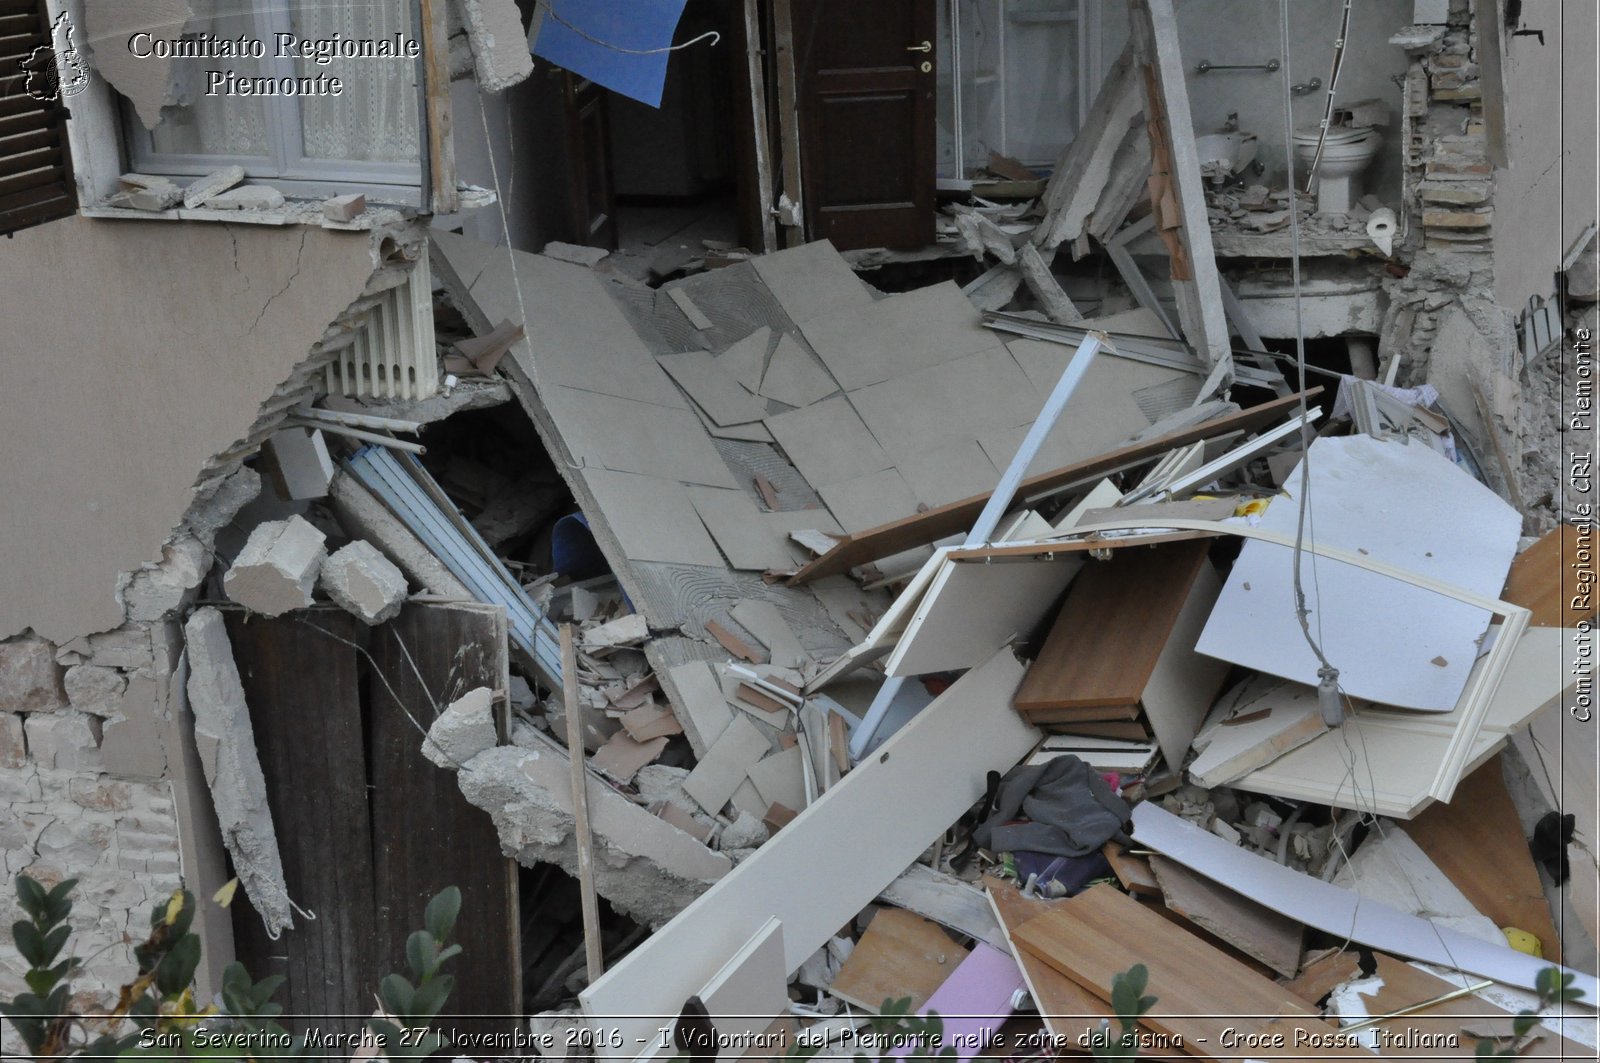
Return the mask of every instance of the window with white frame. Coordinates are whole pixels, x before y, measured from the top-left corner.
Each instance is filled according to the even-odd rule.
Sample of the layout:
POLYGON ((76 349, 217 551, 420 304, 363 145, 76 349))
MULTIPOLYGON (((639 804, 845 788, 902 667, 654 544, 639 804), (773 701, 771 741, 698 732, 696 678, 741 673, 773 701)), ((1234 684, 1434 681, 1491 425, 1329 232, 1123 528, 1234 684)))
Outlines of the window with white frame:
POLYGON ((937 177, 961 182, 986 165, 991 152, 1015 159, 1029 167, 1052 168, 1061 150, 1075 137, 1100 81, 1099 0, 939 0, 939 24, 937 177))
POLYGON ((421 59, 400 57, 316 55, 315 41, 416 41, 412 0, 191 0, 192 15, 181 36, 203 48, 225 41, 261 42, 260 57, 174 58, 169 103, 154 130, 146 130, 130 106, 123 107, 132 163, 140 172, 199 176, 231 163, 242 166, 249 178, 271 181, 286 193, 325 194, 358 186, 374 190, 381 200, 387 187, 400 202, 414 196, 421 177, 419 102, 421 59), (231 86, 212 72, 231 75, 231 84, 253 78, 339 80, 340 93, 259 95, 222 91, 231 86), (285 47, 284 33, 314 46, 285 47))

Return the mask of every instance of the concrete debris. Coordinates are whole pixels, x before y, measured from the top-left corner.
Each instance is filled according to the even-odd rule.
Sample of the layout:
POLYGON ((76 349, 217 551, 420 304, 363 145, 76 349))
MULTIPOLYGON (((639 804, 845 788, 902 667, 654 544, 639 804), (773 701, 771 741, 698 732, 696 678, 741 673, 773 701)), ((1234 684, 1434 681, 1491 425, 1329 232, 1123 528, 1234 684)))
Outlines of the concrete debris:
POLYGON ((479 686, 449 704, 431 726, 422 747, 424 755, 433 763, 441 767, 459 768, 485 750, 494 747, 497 741, 493 707, 493 691, 479 686))
POLYGON ((112 197, 111 203, 133 209, 154 212, 170 209, 182 200, 185 189, 167 178, 136 174, 125 174, 119 180, 121 191, 112 197))
MULTIPOLYGON (((727 859, 607 787, 590 787, 589 812, 595 847, 594 881, 601 896, 639 922, 652 926, 662 925, 731 868, 727 859)), ((553 862, 574 876, 578 875, 578 857, 572 823, 570 776, 566 754, 553 743, 542 743, 539 751, 501 746, 478 754, 458 774, 458 783, 468 800, 492 816, 506 852, 527 867, 553 862)))
POLYGON ((232 188, 209 198, 204 205, 211 209, 224 210, 250 211, 273 210, 285 205, 286 200, 281 192, 269 186, 258 184, 247 184, 232 188))
POLYGON ((767 841, 770 835, 770 831, 761 818, 741 811, 734 822, 724 829, 718 839, 719 848, 726 850, 754 849, 767 841))
POLYGON ((331 221, 348 222, 366 212, 366 199, 364 194, 354 193, 330 198, 324 201, 322 207, 324 217, 331 221))
POLYGON ((298 515, 285 520, 266 522, 256 526, 223 580, 223 586, 230 599, 258 613, 271 617, 309 606, 313 600, 313 590, 326 555, 324 534, 298 515))
POLYGON ((195 742, 225 845, 244 890, 272 937, 294 926, 284 873, 248 708, 221 611, 209 606, 197 610, 184 626, 189 666, 187 692, 194 717, 195 742))
POLYGON ((220 169, 189 183, 183 190, 182 201, 185 208, 194 208, 207 203, 215 197, 239 184, 244 180, 245 172, 241 166, 234 165, 220 169))
POLYGON ((26 717, 25 726, 28 754, 39 764, 58 771, 93 772, 100 768, 100 720, 85 713, 67 712, 33 714, 26 717))
POLYGON ((127 679, 118 669, 90 664, 79 664, 67 668, 64 677, 64 689, 73 709, 102 718, 116 714, 123 694, 127 687, 127 679))
POLYGON ((476 80, 482 92, 498 93, 526 79, 534 71, 526 33, 517 5, 510 0, 459 0, 458 9, 471 46, 476 80))
POLYGON ((190 535, 181 535, 165 547, 161 564, 145 566, 125 576, 119 595, 124 605, 128 619, 132 621, 153 621, 175 614, 187 605, 210 569, 212 559, 210 552, 200 540, 190 535))
POLYGON ((320 567, 320 587, 335 602, 372 627, 398 616, 404 605, 408 591, 406 579, 400 569, 375 547, 359 539, 328 555, 320 567))

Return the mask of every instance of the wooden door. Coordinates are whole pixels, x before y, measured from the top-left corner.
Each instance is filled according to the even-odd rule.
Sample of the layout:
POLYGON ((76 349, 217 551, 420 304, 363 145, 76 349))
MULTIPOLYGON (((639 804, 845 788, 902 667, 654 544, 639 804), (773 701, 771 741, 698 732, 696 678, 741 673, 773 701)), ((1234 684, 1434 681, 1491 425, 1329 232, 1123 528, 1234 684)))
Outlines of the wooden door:
POLYGON ((807 225, 811 238, 828 238, 840 249, 872 247, 917 248, 935 242, 935 0, 795 0, 793 10, 807 225))
POLYGON ((271 941, 242 892, 232 905, 236 955, 256 979, 279 973, 287 979, 278 996, 287 1029, 358 1030, 373 1008, 378 979, 391 971, 409 974, 403 947, 432 895, 451 883, 463 890, 462 912, 451 938, 465 950, 449 967, 456 985, 442 1027, 472 1033, 513 1031, 519 1024, 521 990, 516 865, 503 856, 490 817, 464 800, 453 773, 424 759, 421 732, 450 701, 476 686, 505 689, 505 620, 499 608, 467 603, 413 603, 390 623, 370 629, 341 609, 322 607, 274 619, 229 612, 227 626, 248 706, 289 894, 296 903, 316 914, 271 941))
POLYGON ((610 150, 606 100, 607 91, 593 81, 565 71, 563 80, 572 236, 570 242, 616 250, 618 241, 613 172, 610 150))

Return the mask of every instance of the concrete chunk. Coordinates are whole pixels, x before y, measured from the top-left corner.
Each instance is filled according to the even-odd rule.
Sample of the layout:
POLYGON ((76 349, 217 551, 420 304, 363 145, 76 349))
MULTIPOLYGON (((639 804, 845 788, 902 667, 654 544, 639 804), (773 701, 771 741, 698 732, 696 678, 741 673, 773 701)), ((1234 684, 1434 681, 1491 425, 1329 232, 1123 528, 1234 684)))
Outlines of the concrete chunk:
POLYGON ((458 7, 468 38, 474 62, 475 77, 481 90, 493 93, 500 92, 524 80, 532 73, 533 65, 526 34, 517 5, 511 0, 462 0, 458 7))
POLYGON ((62 681, 62 672, 54 658, 54 647, 46 640, 32 636, 25 636, 0 643, 0 712, 51 712, 68 707, 68 700, 62 681))
POLYGON ((213 172, 192 182, 183 189, 183 205, 188 208, 193 208, 207 202, 219 194, 233 187, 243 181, 245 173, 241 166, 231 165, 213 172))
POLYGON ((275 209, 284 205, 285 199, 281 192, 269 186, 256 184, 249 184, 236 187, 216 195, 208 200, 204 206, 212 209, 231 210, 266 210, 275 209))
POLYGON ((338 222, 349 222, 366 211, 366 203, 364 194, 354 193, 333 197, 323 202, 323 214, 326 219, 338 222))
POLYGON ((205 545, 193 536, 181 535, 163 548, 163 560, 157 564, 148 564, 128 575, 119 591, 128 619, 134 621, 148 621, 159 620, 183 609, 193 599, 193 593, 206 576, 212 562, 212 555, 205 545))
POLYGON ((440 767, 457 768, 466 765, 480 753, 495 746, 497 738, 493 714, 493 693, 488 687, 478 687, 466 693, 448 706, 429 729, 427 740, 423 744, 423 752, 429 761, 440 767))
POLYGON ((223 837, 243 888, 272 935, 293 925, 278 845, 242 685, 220 611, 208 606, 196 611, 185 626, 189 668, 187 691, 194 720, 196 743, 223 837))
POLYGON ((284 521, 262 523, 254 529, 223 581, 225 591, 232 600, 266 616, 274 616, 312 604, 312 592, 326 555, 324 534, 301 517, 294 516, 284 521))
POLYGON ((370 543, 358 540, 350 543, 326 558, 321 567, 321 586, 332 600, 370 625, 377 625, 397 615, 403 607, 408 591, 407 581, 399 568, 370 543))

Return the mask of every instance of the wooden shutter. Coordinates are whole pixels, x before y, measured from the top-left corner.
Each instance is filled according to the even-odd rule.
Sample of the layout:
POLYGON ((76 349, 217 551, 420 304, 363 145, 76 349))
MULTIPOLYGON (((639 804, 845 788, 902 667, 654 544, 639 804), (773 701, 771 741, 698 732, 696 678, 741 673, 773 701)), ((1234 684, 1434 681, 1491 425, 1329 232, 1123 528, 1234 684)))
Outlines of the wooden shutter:
MULTIPOLYGON (((78 209, 66 131, 67 111, 62 98, 46 102, 28 92, 29 69, 23 65, 35 58, 37 49, 51 46, 51 24, 44 0, 0 0, 0 235, 73 214, 78 209)), ((40 69, 34 78, 36 88, 51 73, 40 69)))

